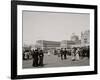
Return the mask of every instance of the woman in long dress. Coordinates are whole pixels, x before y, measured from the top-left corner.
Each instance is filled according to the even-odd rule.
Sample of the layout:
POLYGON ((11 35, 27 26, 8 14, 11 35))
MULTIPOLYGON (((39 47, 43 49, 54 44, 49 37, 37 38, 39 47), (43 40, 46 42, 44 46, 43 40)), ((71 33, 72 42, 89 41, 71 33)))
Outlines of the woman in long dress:
POLYGON ((49 57, 51 53, 49 49, 48 51, 48 55, 49 57))
POLYGON ((71 54, 72 61, 75 61, 75 49, 73 48, 72 47, 71 54))
POLYGON ((80 52, 79 47, 76 51, 75 60, 80 60, 79 55, 79 50, 80 52))

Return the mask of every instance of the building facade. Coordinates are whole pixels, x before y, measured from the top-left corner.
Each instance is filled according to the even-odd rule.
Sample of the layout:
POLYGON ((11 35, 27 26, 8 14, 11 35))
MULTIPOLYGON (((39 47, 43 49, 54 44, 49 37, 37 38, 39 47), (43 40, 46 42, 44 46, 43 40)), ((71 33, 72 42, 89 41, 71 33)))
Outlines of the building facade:
POLYGON ((40 40, 36 41, 36 46, 41 48, 44 49, 52 49, 63 48, 67 48, 80 47, 89 46, 90 42, 90 33, 88 29, 87 31, 81 32, 81 39, 79 39, 79 36, 74 34, 72 34, 70 40, 63 40, 58 42, 56 41, 52 41, 40 40))
POLYGON ((84 46, 89 46, 90 44, 90 32, 91 31, 87 30, 83 32, 81 32, 81 45, 84 46))
POLYGON ((70 40, 65 40, 61 41, 61 46, 62 48, 66 48, 79 47, 81 44, 81 40, 79 40, 79 37, 77 35, 73 34, 72 35, 70 40))
POLYGON ((39 46, 43 49, 55 49, 60 47, 60 42, 54 41, 49 41, 43 40, 39 40, 35 42, 39 45, 41 45, 39 46))

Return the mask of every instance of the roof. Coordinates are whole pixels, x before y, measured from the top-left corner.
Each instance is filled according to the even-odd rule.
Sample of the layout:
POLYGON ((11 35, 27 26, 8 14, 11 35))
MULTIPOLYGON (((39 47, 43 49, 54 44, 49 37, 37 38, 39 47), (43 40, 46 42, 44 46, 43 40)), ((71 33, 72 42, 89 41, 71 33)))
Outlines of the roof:
POLYGON ((48 44, 55 44, 60 45, 60 42, 56 41, 51 41, 41 40, 36 41, 39 43, 48 44))

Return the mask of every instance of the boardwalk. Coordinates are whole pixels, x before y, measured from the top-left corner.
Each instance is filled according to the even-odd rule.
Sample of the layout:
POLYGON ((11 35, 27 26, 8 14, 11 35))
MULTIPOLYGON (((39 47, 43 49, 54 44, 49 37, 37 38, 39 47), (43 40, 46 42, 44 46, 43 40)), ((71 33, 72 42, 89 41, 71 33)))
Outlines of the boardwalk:
MULTIPOLYGON (((89 65, 89 59, 86 57, 82 59, 79 60, 81 61, 71 61, 71 57, 69 55, 68 58, 65 60, 61 60, 61 58, 56 55, 52 55, 48 56, 46 53, 44 56, 44 64, 43 68, 46 67, 62 67, 75 66, 85 66, 89 65)), ((23 63, 23 68, 35 68, 37 67, 33 67, 32 64, 32 60, 24 60, 23 63)), ((39 68, 40 68, 40 67, 39 66, 39 68)))

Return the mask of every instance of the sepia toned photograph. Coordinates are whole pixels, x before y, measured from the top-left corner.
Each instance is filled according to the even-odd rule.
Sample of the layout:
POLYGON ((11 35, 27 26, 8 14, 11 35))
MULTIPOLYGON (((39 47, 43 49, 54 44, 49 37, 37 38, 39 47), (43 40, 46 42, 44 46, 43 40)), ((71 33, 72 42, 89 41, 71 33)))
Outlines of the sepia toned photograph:
POLYGON ((22 16, 23 24, 22 22, 23 28, 22 27, 23 33, 23 41, 22 39, 23 45, 23 51, 22 55, 23 59, 22 65, 23 69, 32 68, 44 68, 59 67, 63 67, 82 66, 89 66, 90 62, 89 63, 90 45, 90 14, 86 13, 80 13, 56 12, 52 12, 34 11, 24 11, 22 12, 22 16))

